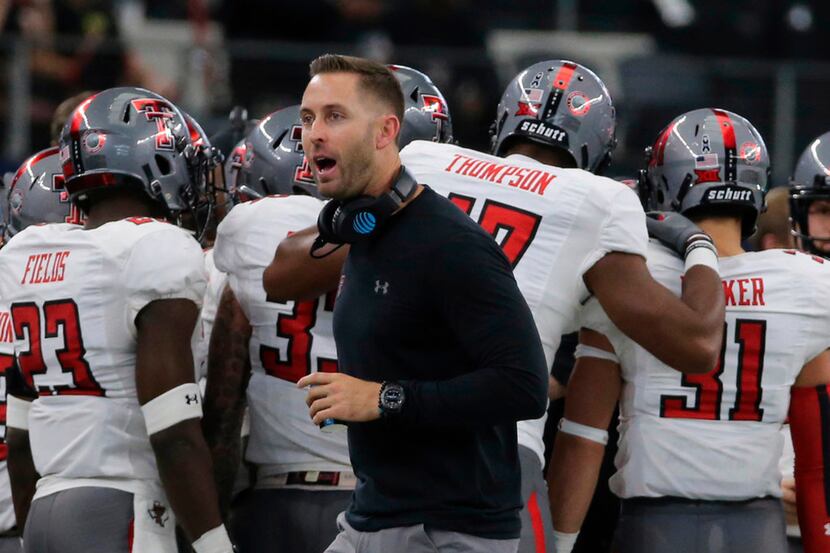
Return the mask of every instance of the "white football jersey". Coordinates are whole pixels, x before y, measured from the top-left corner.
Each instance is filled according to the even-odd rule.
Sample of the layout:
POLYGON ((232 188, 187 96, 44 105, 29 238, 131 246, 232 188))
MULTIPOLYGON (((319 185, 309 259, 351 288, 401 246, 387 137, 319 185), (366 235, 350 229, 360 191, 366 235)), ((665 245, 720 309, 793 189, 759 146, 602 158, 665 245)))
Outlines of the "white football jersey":
POLYGON ((250 435, 245 459, 260 466, 260 474, 277 474, 301 470, 348 471, 350 466, 345 432, 325 433, 311 421, 305 400, 307 392, 295 386, 301 377, 316 371, 336 372, 336 349, 332 331, 333 293, 311 301, 282 303, 268 301, 262 283, 263 272, 272 260, 279 242, 289 234, 315 224, 323 202, 308 196, 271 196, 236 205, 219 226, 214 251, 216 268, 228 274, 228 282, 252 327, 249 349, 252 374, 247 391, 250 425, 250 435))
MULTIPOLYGON (((594 299, 585 307, 583 325, 607 335, 620 360, 624 382, 620 400, 620 435, 616 474, 609 480, 612 491, 622 498, 668 496, 707 500, 742 500, 766 496, 780 496, 782 441, 780 430, 789 410, 790 389, 804 365, 830 346, 830 262, 790 250, 766 250, 719 259, 719 265, 726 301, 725 338, 718 367, 703 375, 684 375, 657 360, 613 326, 594 299)), ((680 296, 683 261, 658 243, 650 243, 648 265, 653 277, 680 296)))
POLYGON ((212 248, 204 252, 205 270, 207 278, 207 283, 205 295, 200 313, 199 322, 197 326, 197 333, 193 338, 194 364, 196 371, 196 379, 202 386, 207 374, 207 361, 210 339, 221 295, 227 282, 227 275, 216 268, 214 260, 214 252, 212 248))
POLYGON ((12 500, 9 476, 7 468, 7 460, 8 452, 5 439, 6 425, 6 371, 13 367, 14 357, 14 342, 10 314, 5 308, 0 308, 0 532, 10 531, 16 524, 12 500))
MULTIPOLYGON (((577 169, 564 169, 546 165, 519 154, 501 158, 451 145, 416 140, 401 151, 402 162, 418 181, 450 199, 495 237, 512 264, 518 285, 534 316, 549 367, 552 363, 562 334, 576 330, 581 303, 590 295, 583 281, 583 274, 609 252, 622 252, 645 256, 647 244, 645 216, 636 195, 623 184, 577 169)), ((521 421, 518 426, 519 443, 536 451, 543 466, 544 445, 542 440, 546 417, 533 421, 521 421)))
POLYGON ((0 295, 10 308, 18 362, 27 383, 37 390, 40 397, 33 402, 29 416, 31 449, 36 469, 42 477, 38 484, 38 496, 98 479, 98 484, 138 492, 157 485, 158 472, 137 397, 135 371, 137 330, 134 320, 142 308, 154 300, 181 298, 201 303, 205 287, 203 254, 197 242, 189 234, 175 226, 147 218, 132 218, 109 223, 91 230, 68 224, 32 226, 17 235, 0 252, 0 295))

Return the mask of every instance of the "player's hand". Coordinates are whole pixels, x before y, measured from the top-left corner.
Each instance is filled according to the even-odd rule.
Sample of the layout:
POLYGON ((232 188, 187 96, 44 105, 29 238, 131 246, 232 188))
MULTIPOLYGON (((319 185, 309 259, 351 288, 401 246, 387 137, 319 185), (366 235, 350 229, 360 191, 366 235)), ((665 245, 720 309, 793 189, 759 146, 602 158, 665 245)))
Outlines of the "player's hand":
POLYGON ((788 525, 798 525, 798 520, 796 500, 796 493, 795 480, 792 478, 784 478, 781 483, 782 495, 782 503, 786 521, 788 525))
POLYGON ((366 422, 380 418, 379 398, 381 383, 366 381, 340 373, 323 373, 319 372, 304 377, 298 381, 297 385, 300 389, 310 385, 306 402, 310 409, 310 415, 314 423, 319 425, 325 420, 330 418, 345 422, 366 422))
POLYGON ((652 211, 647 213, 646 223, 649 236, 656 239, 673 250, 684 259, 695 247, 707 247, 717 253, 711 238, 694 223, 679 213, 671 212, 652 211))

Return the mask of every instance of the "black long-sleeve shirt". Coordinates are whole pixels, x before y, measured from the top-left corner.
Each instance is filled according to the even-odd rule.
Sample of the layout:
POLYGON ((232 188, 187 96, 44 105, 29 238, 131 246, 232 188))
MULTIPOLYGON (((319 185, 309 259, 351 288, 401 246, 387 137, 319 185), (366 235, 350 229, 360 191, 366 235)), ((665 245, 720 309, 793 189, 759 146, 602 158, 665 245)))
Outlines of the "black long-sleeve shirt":
POLYGON ((510 264, 493 239, 450 202, 426 187, 419 197, 389 220, 374 239, 353 245, 347 259, 333 319, 340 371, 365 380, 401 382, 406 396, 401 414, 392 418, 349 425, 349 449, 358 484, 346 519, 360 532, 417 524, 492 538, 511 538, 519 536, 520 482, 515 421, 540 417, 545 411, 548 380, 546 362, 532 315, 514 280, 510 264))

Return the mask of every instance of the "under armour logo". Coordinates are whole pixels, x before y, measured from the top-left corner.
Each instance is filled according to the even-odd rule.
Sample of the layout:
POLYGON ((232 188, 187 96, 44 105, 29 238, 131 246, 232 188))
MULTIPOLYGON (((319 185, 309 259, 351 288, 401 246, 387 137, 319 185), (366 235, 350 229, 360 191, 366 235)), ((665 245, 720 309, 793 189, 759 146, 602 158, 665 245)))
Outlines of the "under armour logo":
POLYGON ((186 394, 185 398, 186 400, 186 404, 189 405, 200 402, 199 401, 198 396, 197 394, 189 395, 186 394))
POLYGON ((389 287, 389 282, 382 282, 379 280, 375 280, 375 286, 374 290, 376 294, 380 294, 387 295, 389 287))
POLYGON ((147 511, 149 516, 155 523, 161 527, 165 527, 165 522, 169 520, 169 515, 166 514, 167 508, 158 501, 154 501, 152 508, 147 511))

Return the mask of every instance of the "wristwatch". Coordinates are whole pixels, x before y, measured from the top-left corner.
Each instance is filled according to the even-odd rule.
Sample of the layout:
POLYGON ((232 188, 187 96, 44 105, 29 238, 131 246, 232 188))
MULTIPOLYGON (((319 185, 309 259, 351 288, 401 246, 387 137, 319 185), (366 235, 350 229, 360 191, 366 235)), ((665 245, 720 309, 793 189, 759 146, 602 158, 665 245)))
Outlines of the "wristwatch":
POLYGON ((379 401, 378 405, 382 419, 399 414, 401 412, 405 398, 404 388, 399 383, 384 381, 381 386, 379 394, 379 401))

